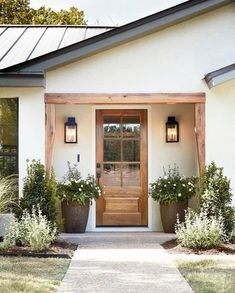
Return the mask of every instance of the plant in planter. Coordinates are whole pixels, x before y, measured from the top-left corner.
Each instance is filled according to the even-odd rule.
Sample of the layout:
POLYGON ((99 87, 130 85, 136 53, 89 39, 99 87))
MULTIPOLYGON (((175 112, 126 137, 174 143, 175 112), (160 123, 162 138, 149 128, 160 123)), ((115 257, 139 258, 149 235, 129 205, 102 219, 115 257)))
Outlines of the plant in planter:
POLYGON ((80 172, 77 170, 77 166, 75 165, 72 167, 68 161, 68 171, 64 177, 62 182, 58 184, 57 193, 62 203, 62 215, 64 219, 65 231, 69 233, 81 233, 85 232, 86 227, 88 218, 89 211, 89 207, 93 199, 97 199, 101 195, 101 191, 99 187, 96 183, 94 176, 88 175, 86 179, 82 179, 80 172))
POLYGON ((149 193, 152 198, 160 203, 160 209, 163 228, 164 232, 171 233, 175 233, 175 227, 177 215, 178 213, 180 221, 184 221, 185 215, 185 211, 188 206, 188 199, 195 195, 195 189, 196 177, 186 177, 180 174, 179 169, 175 164, 173 168, 169 166, 167 172, 164 168, 164 176, 158 178, 155 182, 150 184, 150 189, 149 193))

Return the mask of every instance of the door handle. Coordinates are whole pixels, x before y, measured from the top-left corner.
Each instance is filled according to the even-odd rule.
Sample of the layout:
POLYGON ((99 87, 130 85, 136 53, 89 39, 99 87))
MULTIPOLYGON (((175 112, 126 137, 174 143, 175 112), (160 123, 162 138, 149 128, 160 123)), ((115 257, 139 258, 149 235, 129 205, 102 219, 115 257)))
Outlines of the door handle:
POLYGON ((97 184, 100 185, 100 182, 101 172, 96 172, 96 174, 97 184))

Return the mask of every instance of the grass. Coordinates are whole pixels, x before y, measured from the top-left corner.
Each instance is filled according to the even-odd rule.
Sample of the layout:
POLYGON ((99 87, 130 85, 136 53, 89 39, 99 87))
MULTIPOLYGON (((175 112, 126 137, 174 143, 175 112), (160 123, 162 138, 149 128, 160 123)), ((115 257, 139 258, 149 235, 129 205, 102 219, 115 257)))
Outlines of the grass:
POLYGON ((178 261, 177 264, 180 271, 192 288, 195 293, 235 293, 235 260, 222 260, 218 261, 208 260, 203 260, 201 261, 178 261))
POLYGON ((14 258, 0 257, 0 292, 9 293, 16 293, 20 292, 29 293, 41 293, 56 292, 57 289, 63 277, 69 266, 70 260, 66 259, 56 259, 50 258, 46 259, 40 258, 24 258, 16 257, 14 258))

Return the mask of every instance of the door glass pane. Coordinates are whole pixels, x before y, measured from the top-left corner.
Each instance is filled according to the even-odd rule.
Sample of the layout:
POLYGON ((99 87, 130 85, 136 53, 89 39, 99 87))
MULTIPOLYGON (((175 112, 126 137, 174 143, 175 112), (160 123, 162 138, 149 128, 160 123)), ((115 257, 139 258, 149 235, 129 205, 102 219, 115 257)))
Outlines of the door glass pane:
POLYGON ((106 186, 121 186, 121 171, 120 164, 104 164, 104 173, 103 178, 105 187, 106 186))
POLYGON ((113 162, 120 161, 121 159, 121 141, 119 140, 104 140, 104 161, 113 162))
POLYGON ((123 173, 123 186, 140 186, 140 164, 123 164, 123 169, 122 167, 123 173))
POLYGON ((137 140, 124 140, 123 143, 123 161, 134 162, 139 162, 140 160, 140 142, 137 140))
POLYGON ((139 137, 140 135, 140 117, 136 116, 125 116, 127 117, 123 117, 123 137, 126 138, 131 137, 129 138, 135 137, 139 137))
POLYGON ((103 130, 104 134, 104 138, 115 137, 120 137, 121 130, 120 123, 120 117, 113 116, 109 117, 105 116, 107 117, 104 117, 103 130))

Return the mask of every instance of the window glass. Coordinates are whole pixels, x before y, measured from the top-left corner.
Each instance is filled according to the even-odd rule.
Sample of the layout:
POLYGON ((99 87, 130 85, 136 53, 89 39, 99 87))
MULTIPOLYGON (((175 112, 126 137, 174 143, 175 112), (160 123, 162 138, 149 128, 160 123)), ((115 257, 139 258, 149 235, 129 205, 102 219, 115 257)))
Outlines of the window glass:
POLYGON ((17 174, 18 172, 18 99, 0 99, 0 177, 6 176, 12 174, 17 174))

